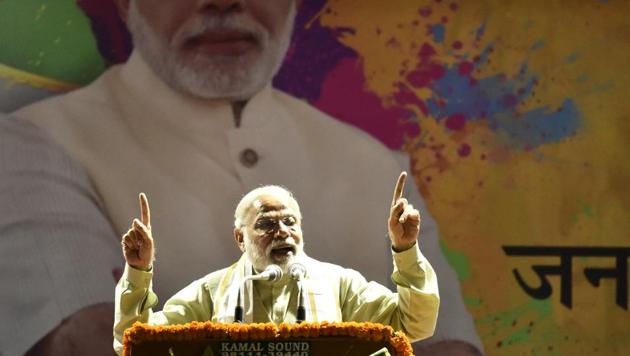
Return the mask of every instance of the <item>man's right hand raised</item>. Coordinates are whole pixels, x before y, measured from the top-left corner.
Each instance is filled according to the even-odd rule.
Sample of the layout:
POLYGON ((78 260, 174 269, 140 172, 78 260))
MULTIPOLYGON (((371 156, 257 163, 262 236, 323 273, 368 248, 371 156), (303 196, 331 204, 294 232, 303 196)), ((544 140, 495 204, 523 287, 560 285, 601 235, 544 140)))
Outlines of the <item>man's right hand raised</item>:
POLYGON ((122 238, 122 246, 123 254, 128 265, 139 270, 150 271, 154 258, 154 246, 151 232, 150 215, 150 211, 147 198, 144 193, 140 193, 139 197, 141 212, 141 221, 136 218, 132 221, 132 226, 122 238))

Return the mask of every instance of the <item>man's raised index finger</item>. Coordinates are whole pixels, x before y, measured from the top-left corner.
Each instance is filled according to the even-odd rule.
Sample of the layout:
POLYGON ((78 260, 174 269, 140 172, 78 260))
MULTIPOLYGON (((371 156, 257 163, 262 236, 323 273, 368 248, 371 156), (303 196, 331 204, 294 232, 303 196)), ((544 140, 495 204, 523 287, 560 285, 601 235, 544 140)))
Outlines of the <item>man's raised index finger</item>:
POLYGON ((141 209, 141 220, 144 225, 149 228, 150 228, 150 211, 148 201, 146 196, 144 193, 140 193, 139 196, 140 205, 141 209))
POLYGON ((403 191, 405 182, 407 176, 407 172, 403 171, 398 178, 394 192, 392 203, 393 207, 396 203, 402 196, 403 191))

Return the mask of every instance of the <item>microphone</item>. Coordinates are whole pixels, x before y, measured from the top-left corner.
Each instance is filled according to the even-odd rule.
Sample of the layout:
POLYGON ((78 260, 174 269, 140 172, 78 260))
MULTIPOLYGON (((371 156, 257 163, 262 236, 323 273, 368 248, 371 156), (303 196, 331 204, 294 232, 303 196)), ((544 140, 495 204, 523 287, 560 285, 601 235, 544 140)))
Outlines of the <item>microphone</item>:
POLYGON ((288 273, 291 278, 295 280, 299 281, 305 276, 306 272, 306 268, 303 264, 295 262, 291 264, 288 268, 288 273))
POLYGON ((250 280, 266 280, 274 282, 282 278, 283 272, 281 268, 278 265, 272 264, 267 266, 263 272, 259 274, 245 277, 239 286, 237 298, 237 304, 235 308, 234 317, 234 322, 239 323, 243 323, 243 309, 241 299, 241 288, 243 284, 250 280))
POLYGON ((305 322, 305 315, 304 298, 303 289, 301 281, 306 274, 306 267, 302 264, 296 262, 291 264, 288 268, 288 272, 289 276, 297 282, 298 286, 298 303, 296 319, 297 323, 305 322))
POLYGON ((259 274, 250 276, 246 278, 243 282, 250 280, 267 280, 273 282, 278 280, 282 278, 283 272, 281 268, 278 265, 272 264, 267 266, 263 272, 259 274))

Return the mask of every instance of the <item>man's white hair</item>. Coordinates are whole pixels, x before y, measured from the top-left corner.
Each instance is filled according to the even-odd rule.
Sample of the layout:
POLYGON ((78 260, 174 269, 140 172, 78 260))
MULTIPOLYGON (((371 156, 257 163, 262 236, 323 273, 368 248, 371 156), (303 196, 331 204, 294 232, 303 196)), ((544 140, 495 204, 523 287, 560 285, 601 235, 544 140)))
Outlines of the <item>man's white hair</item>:
POLYGON ((276 196, 283 196, 287 197, 294 202, 297 208, 298 217, 301 221, 301 215, 297 201, 293 195, 293 193, 284 187, 276 185, 267 185, 254 189, 242 197, 235 210, 234 217, 235 218, 234 223, 235 228, 242 228, 245 224, 243 220, 247 212, 252 206, 256 200, 258 198, 265 195, 276 196))

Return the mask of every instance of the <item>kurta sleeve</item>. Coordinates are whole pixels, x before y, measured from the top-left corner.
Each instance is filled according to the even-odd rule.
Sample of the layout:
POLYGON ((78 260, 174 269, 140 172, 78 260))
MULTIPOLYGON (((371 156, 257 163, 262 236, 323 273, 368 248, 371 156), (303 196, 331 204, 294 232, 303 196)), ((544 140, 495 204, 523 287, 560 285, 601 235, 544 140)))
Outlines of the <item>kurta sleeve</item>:
POLYGON ((122 338, 125 330, 130 327, 137 321, 154 325, 160 325, 181 324, 193 321, 206 321, 211 319, 213 311, 211 298, 208 290, 207 279, 203 278, 195 281, 177 293, 165 303, 163 310, 158 312, 153 312, 152 308, 159 303, 157 296, 152 290, 152 271, 147 272, 135 269, 126 264, 123 275, 116 287, 114 338, 114 348, 117 354, 122 354, 122 338))
MULTIPOLYGON (((465 341, 475 346, 483 353, 483 345, 475 327, 472 316, 465 306, 458 276, 445 257, 440 241, 438 224, 432 216, 414 184, 406 184, 404 195, 414 207, 419 210, 422 220, 419 242, 420 248, 423 253, 431 263, 439 280, 441 296, 439 314, 436 329, 432 338, 426 342, 433 342, 445 340, 456 340, 465 341)), ((394 155, 403 170, 410 172, 409 157, 401 152, 395 151, 394 155)))
POLYGON ((0 114, 0 285, 0 355, 22 355, 34 344, 68 317, 87 306, 103 303, 113 303, 112 290, 124 264, 120 250, 119 238, 114 231, 105 213, 100 199, 83 168, 40 129, 27 122, 0 114))
POLYGON ((403 330, 413 342, 433 335, 438 314, 439 302, 439 296, 437 280, 433 269, 416 244, 414 247, 400 253, 394 253, 394 271, 391 277, 397 287, 397 293, 393 293, 385 287, 375 282, 368 282, 358 272, 351 270, 345 270, 346 274, 341 280, 341 293, 340 293, 343 321, 375 322, 390 325, 396 330, 403 330))

